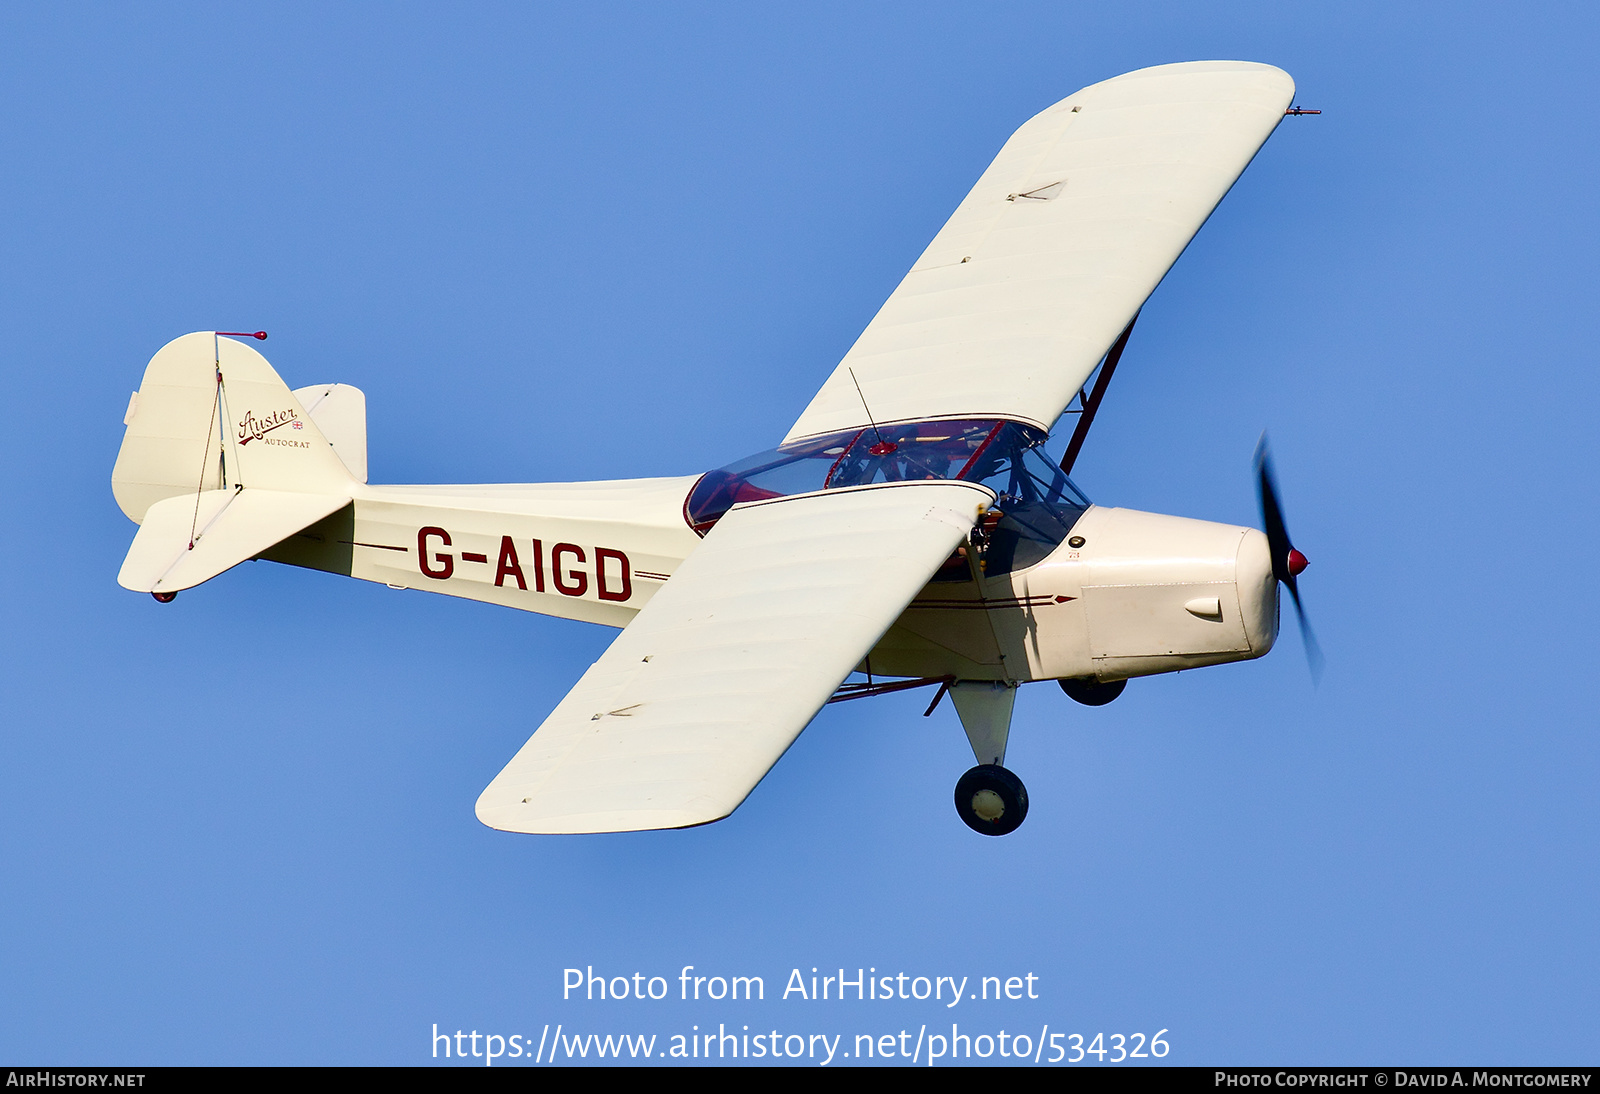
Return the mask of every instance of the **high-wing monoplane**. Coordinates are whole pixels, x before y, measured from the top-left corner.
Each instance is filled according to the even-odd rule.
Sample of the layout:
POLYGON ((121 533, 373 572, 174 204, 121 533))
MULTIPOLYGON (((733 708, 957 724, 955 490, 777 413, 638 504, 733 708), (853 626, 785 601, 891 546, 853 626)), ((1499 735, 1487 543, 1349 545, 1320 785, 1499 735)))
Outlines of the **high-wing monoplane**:
POLYGON ((978 833, 1012 832, 1028 811, 1025 786, 1004 764, 1016 688, 1052 680, 1082 704, 1114 700, 1129 678, 1261 657, 1275 643, 1280 582, 1295 595, 1304 557, 1291 546, 1264 449, 1257 456, 1265 531, 1092 504, 1068 477, 1142 305, 1292 105, 1293 81, 1278 68, 1245 62, 1198 62, 1149 68, 1087 87, 1034 116, 1014 134, 776 447, 698 476, 540 485, 377 486, 367 483, 365 395, 334 383, 291 390, 245 338, 223 332, 188 333, 158 350, 130 402, 112 482, 117 503, 140 526, 117 580, 162 601, 255 558, 622 628, 620 633, 477 799, 477 817, 496 829, 532 833, 609 832, 694 826, 729 816, 826 703, 925 686, 951 698, 978 762, 956 785, 956 811, 978 833), (1059 460, 1043 454, 1053 427, 1071 435, 1059 460))

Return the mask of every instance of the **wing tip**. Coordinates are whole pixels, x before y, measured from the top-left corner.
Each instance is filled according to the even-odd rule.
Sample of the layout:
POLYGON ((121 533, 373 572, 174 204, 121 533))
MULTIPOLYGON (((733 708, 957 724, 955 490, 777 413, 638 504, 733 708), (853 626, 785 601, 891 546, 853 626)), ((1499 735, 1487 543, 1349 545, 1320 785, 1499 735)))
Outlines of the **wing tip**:
POLYGON ((487 827, 509 833, 536 835, 584 835, 684 829, 704 826, 724 819, 734 811, 729 809, 708 816, 704 810, 667 809, 641 810, 622 809, 582 813, 563 813, 546 811, 530 801, 508 801, 503 798, 489 803, 481 796, 475 808, 476 818, 487 827))
POLYGON ((1232 74, 1241 76, 1248 75, 1275 85, 1274 94, 1292 98, 1295 88, 1293 77, 1282 68, 1263 62, 1236 60, 1197 60, 1153 66, 1115 76, 1084 89, 1079 94, 1095 89, 1111 87, 1148 79, 1159 79, 1190 75, 1194 76, 1232 74))
POLYGON ((1165 75, 1174 75, 1180 72, 1242 72, 1275 73, 1288 77, 1288 72, 1270 63, 1244 60, 1210 59, 1167 63, 1136 70, 1102 81, 1106 83, 1165 75))

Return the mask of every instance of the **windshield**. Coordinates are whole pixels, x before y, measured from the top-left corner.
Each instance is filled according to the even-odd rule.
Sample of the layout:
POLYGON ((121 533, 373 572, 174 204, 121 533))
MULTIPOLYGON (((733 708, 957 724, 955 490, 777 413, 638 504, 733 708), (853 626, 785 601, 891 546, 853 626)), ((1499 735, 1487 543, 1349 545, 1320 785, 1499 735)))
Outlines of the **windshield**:
MULTIPOLYGON (((814 438, 764 452, 702 475, 685 502, 685 519, 703 536, 733 505, 796 494, 879 483, 955 479, 983 483, 999 496, 975 534, 985 575, 994 576, 1036 564, 1061 542, 1090 502, 1043 451, 1047 433, 1018 423, 992 420, 954 420, 871 427, 814 438)), ((949 580, 965 579, 970 575, 952 570, 949 580)))

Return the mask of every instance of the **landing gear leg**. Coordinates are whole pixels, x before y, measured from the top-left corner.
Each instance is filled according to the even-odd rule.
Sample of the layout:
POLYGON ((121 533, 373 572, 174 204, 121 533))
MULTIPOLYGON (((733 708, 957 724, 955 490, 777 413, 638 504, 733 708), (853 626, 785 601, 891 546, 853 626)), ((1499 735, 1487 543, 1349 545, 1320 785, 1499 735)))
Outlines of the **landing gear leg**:
POLYGON ((962 776, 955 789, 955 804, 959 817, 974 831, 987 835, 1005 835, 1019 827, 1027 815, 1028 797, 1022 781, 1003 766, 1015 696, 1015 685, 1001 681, 957 681, 949 689, 978 764, 962 776))

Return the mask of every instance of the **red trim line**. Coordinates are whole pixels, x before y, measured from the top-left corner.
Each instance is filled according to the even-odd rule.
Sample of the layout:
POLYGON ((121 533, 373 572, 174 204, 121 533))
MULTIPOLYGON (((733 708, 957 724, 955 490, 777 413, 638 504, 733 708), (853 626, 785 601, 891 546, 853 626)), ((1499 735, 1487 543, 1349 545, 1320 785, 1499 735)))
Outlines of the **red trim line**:
POLYGON ((688 505, 700 483, 710 472, 706 471, 699 476, 686 494, 682 504, 682 514, 686 524, 702 539, 714 525, 715 521, 709 522, 703 531, 692 519, 689 510, 688 505))
POLYGON ((938 610, 991 610, 1018 607, 1039 607, 1070 602, 1077 598, 1061 595, 1041 594, 1018 598, 984 598, 976 601, 964 600, 932 600, 914 601, 907 608, 922 608, 938 610))

